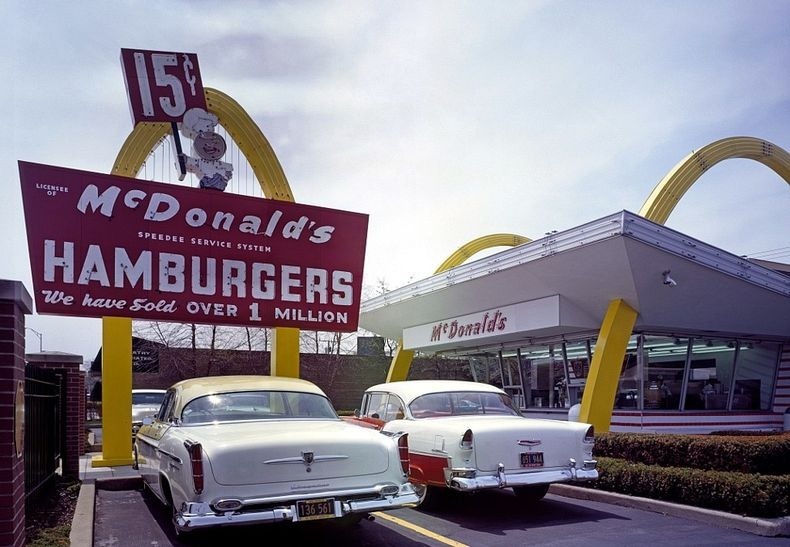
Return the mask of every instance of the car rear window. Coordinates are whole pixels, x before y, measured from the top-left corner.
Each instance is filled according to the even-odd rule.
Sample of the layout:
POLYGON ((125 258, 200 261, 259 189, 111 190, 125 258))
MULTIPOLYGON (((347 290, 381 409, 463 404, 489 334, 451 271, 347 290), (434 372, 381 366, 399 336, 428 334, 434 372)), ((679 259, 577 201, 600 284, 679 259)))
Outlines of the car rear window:
POLYGON ((214 394, 196 398, 185 405, 182 412, 182 420, 184 424, 195 424, 250 420, 287 419, 339 419, 329 400, 320 395, 310 393, 271 391, 246 391, 214 394))
POLYGON ((520 415, 507 395, 497 393, 475 392, 446 392, 427 394, 416 398, 409 406, 413 418, 428 418, 446 416, 475 415, 520 415))

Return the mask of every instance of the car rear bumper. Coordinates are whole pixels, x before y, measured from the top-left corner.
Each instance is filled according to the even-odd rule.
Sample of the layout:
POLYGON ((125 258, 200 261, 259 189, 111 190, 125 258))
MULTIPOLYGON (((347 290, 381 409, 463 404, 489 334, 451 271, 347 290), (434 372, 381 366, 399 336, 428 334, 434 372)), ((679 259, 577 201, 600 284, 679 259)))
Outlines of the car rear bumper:
POLYGON ((581 466, 571 459, 567 467, 563 467, 537 470, 532 469, 521 472, 505 471, 502 464, 495 474, 484 474, 468 469, 445 469, 445 479, 448 487, 461 491, 470 491, 484 489, 513 487, 560 482, 579 481, 590 481, 598 478, 597 464, 595 460, 584 461, 581 466))
MULTIPOLYGON (((294 522, 300 521, 294 500, 290 505, 285 503, 259 510, 230 511, 223 513, 214 512, 208 503, 186 502, 182 504, 181 511, 175 514, 174 522, 177 529, 182 532, 187 532, 210 527, 269 523, 289 521, 294 522)), ((329 492, 320 494, 320 498, 335 498, 335 510, 333 518, 337 518, 356 513, 368 513, 374 511, 382 511, 396 509, 418 502, 418 496, 409 482, 400 486, 399 492, 394 495, 380 497, 373 499, 356 499, 352 500, 344 499, 342 494, 329 492)))

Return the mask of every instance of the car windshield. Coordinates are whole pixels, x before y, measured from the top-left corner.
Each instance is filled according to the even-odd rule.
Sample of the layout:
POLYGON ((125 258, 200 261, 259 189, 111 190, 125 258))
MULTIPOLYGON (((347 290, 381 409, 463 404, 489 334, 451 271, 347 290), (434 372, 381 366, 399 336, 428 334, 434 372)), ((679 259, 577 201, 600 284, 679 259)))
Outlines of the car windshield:
POLYGON ((184 424, 213 423, 246 420, 289 419, 338 419, 336 412, 327 398, 318 394, 297 392, 265 391, 236 392, 213 394, 196 398, 185 405, 182 412, 182 420, 184 424))
POLYGON ((157 393, 159 392, 132 392, 132 405, 160 405, 165 396, 165 392, 157 393))
POLYGON ((447 416, 468 415, 519 415, 510 398, 506 395, 498 393, 476 392, 450 392, 426 394, 415 399, 409 406, 412 416, 417 419, 447 416))

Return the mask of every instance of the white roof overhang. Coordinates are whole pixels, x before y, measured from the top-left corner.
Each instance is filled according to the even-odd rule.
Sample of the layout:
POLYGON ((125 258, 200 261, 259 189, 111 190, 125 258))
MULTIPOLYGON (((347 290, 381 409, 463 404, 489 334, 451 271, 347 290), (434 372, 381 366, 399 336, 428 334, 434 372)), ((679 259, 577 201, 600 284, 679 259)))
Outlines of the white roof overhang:
POLYGON ((626 210, 586 224, 459 266, 361 303, 360 327, 392 339, 404 339, 404 348, 441 351, 499 344, 505 345, 599 329, 609 302, 621 298, 638 312, 636 330, 731 335, 771 339, 790 339, 790 277, 656 224, 626 210), (417 344, 419 329, 434 328, 438 323, 498 310, 513 305, 523 328, 439 343, 417 344), (668 270, 676 285, 665 285, 664 272, 668 270))

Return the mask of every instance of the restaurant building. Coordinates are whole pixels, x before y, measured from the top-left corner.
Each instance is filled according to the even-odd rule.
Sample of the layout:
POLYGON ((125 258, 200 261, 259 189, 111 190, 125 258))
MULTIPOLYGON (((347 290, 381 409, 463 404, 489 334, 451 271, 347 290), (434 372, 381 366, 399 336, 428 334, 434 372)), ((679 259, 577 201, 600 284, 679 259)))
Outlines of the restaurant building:
POLYGON ((469 365, 477 380, 503 385, 529 416, 564 419, 577 402, 585 409, 584 392, 611 407, 609 423, 596 423, 596 429, 618 431, 704 433, 724 429, 761 430, 785 428, 790 399, 790 269, 786 265, 745 259, 625 210, 449 269, 361 303, 360 325, 377 334, 402 341, 402 351, 456 357, 469 365), (604 353, 605 343, 625 328, 622 351, 604 353), (614 371, 612 380, 595 385, 596 366, 614 371), (633 314, 630 322, 618 319, 623 309, 633 314), (594 363, 597 349, 601 363, 594 363))

